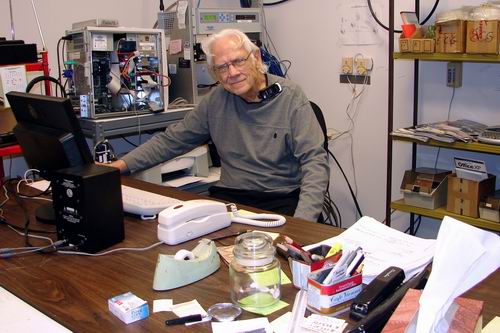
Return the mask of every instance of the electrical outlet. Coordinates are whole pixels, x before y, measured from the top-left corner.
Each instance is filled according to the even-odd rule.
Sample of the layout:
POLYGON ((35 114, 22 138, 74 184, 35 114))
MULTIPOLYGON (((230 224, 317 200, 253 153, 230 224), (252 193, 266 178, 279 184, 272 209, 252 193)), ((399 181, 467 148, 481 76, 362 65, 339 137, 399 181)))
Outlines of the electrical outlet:
POLYGON ((462 86, 462 63, 460 62, 448 62, 447 65, 447 76, 446 78, 448 87, 452 87, 457 88, 462 86))
POLYGON ((365 58, 356 58, 355 61, 355 74, 360 75, 367 75, 369 70, 369 59, 365 58))
POLYGON ((341 70, 341 74, 352 74, 353 72, 353 57, 343 57, 342 59, 341 70))

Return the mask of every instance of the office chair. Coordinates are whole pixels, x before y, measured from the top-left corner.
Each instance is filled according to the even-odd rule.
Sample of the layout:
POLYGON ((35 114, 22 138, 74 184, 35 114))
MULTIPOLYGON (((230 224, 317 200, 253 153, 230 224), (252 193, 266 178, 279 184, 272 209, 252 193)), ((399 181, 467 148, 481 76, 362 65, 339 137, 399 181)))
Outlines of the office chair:
MULTIPOLYGON (((338 208, 330 196, 329 189, 329 182, 328 184, 325 193, 323 205, 323 210, 318 221, 319 223, 328 224, 339 227, 341 227, 341 219, 340 212, 338 208)), ((324 143, 323 145, 325 150, 329 155, 328 144, 328 140, 326 122, 321 109, 316 103, 310 101, 310 104, 314 112, 320 126, 322 130, 324 138, 324 143)))
POLYGON ((313 110, 321 128, 324 136, 324 147, 327 152, 328 150, 328 142, 327 131, 326 122, 321 109, 317 104, 311 101, 310 100, 310 104, 313 110))

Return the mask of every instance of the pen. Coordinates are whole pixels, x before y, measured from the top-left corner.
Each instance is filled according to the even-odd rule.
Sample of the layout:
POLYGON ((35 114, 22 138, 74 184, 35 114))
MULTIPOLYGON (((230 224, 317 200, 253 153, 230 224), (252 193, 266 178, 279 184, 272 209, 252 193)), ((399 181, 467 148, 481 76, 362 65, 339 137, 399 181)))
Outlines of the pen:
POLYGON ((166 325, 176 325, 183 324, 191 322, 201 321, 203 318, 204 317, 200 314, 194 314, 196 315, 191 315, 183 317, 176 318, 167 320, 165 322, 166 325))
POLYGON ((347 277, 351 276, 362 262, 363 262, 364 258, 364 255, 362 251, 358 251, 354 259, 348 264, 347 269, 345 275, 347 277))
POLYGON ((356 255, 362 249, 359 247, 354 250, 355 251, 347 252, 343 253, 342 257, 340 259, 336 264, 332 270, 325 279, 324 278, 323 284, 330 284, 336 281, 341 277, 345 276, 347 269, 348 265, 352 262, 356 255))
POLYGON ((285 242, 293 246, 302 251, 304 251, 304 250, 301 245, 296 242, 291 238, 287 236, 284 236, 285 242))

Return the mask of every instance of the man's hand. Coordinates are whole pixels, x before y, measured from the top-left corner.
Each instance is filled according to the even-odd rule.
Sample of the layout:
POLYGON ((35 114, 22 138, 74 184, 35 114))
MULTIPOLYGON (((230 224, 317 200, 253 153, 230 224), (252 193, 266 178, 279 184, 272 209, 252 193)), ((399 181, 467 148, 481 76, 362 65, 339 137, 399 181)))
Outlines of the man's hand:
POLYGON ((128 167, 126 163, 122 160, 117 160, 110 163, 105 164, 103 163, 95 162, 95 164, 100 165, 112 167, 114 167, 120 170, 120 173, 123 174, 127 172, 128 171, 128 167))

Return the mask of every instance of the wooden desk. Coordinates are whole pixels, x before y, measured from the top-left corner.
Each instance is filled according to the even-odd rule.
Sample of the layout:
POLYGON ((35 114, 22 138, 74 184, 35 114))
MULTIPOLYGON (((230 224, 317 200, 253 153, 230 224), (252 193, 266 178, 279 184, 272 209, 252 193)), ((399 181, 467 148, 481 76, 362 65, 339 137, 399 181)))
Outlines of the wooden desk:
MULTIPOLYGON (((4 260, 0 260, 0 285, 68 328, 76 332, 159 332, 163 330, 179 332, 189 331, 204 332, 211 332, 210 323, 201 324, 191 327, 179 326, 166 328, 164 321, 176 316, 167 312, 153 313, 146 319, 127 325, 110 313, 107 306, 107 300, 111 297, 129 291, 148 301, 151 312, 153 300, 163 298, 170 298, 179 303, 197 299, 205 309, 217 302, 230 302, 228 286, 228 267, 223 263, 218 271, 210 276, 193 284, 170 291, 158 292, 152 289, 153 278, 158 253, 173 254, 180 248, 192 249, 198 242, 194 240, 178 246, 162 245, 146 252, 123 252, 100 257, 86 257, 70 255, 38 254, 4 260)), ((271 230, 290 235, 298 241, 307 244, 315 242, 337 235, 341 230, 332 227, 290 218, 284 226, 271 230)), ((144 247, 157 241, 156 231, 157 221, 142 221, 127 216, 125 223, 125 241, 114 247, 144 247)), ((500 270, 465 295, 473 298, 486 300, 484 312, 485 324, 496 315, 500 315, 500 270)), ((150 184, 124 177, 123 183, 186 200, 196 198, 196 195, 150 184)), ((2 224, 0 228, 0 247, 24 246, 24 240, 2 224)), ((296 291, 292 285, 282 286, 283 300, 291 305, 269 316, 270 321, 286 312, 291 311, 296 291)), ((20 225, 23 220, 23 212, 12 199, 4 209, 8 221, 20 225)), ((234 231, 249 229, 247 225, 234 224, 209 236, 218 236, 234 231)), ((218 245, 229 245, 234 242, 234 238, 223 239, 218 245)), ((257 316, 244 311, 240 319, 249 319, 257 316)), ((289 277, 290 271, 286 263, 282 262, 283 269, 289 277)), ((29 209, 32 213, 36 205, 29 200, 29 209)), ((30 228, 43 228, 33 221, 30 228)), ((33 240, 33 244, 44 244, 33 240)), ((46 229, 55 228, 46 225, 46 229)))

